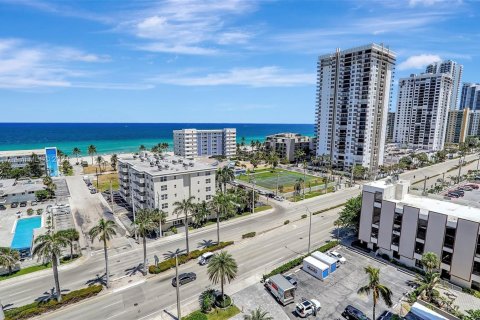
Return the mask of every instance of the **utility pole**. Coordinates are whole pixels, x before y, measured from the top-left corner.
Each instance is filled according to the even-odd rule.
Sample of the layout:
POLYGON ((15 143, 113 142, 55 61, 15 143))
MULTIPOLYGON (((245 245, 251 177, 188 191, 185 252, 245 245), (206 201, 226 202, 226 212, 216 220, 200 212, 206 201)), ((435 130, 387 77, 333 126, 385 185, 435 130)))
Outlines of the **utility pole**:
POLYGON ((425 176, 424 181, 423 191, 422 195, 424 195, 425 197, 426 193, 426 188, 427 176, 425 176))
MULTIPOLYGON (((133 219, 133 223, 135 223, 136 219, 135 205, 134 202, 133 191, 132 182, 130 179, 130 183, 131 201, 132 205, 133 219)), ((135 240, 138 240, 137 235, 137 231, 134 225, 134 236, 135 240)))
POLYGON ((459 170, 457 180, 457 184, 460 183, 461 172, 462 162, 463 164, 462 158, 460 158, 459 163, 459 170))
POLYGON ((479 153, 479 158, 477 160, 477 167, 476 170, 478 174, 480 162, 480 155, 479 153))
POLYGON ((277 171, 277 175, 276 188, 276 196, 278 196, 278 192, 279 182, 279 174, 277 171))
POLYGON ((113 193, 112 183, 112 179, 110 179, 110 197, 111 203, 112 215, 114 215, 115 214, 114 209, 113 193))
POLYGON ((98 176, 99 176, 98 172, 98 168, 96 168, 96 187, 98 191, 99 185, 99 181, 97 180, 99 180, 98 176))
POLYGON ((161 239, 162 237, 162 221, 163 213, 160 208, 160 196, 158 190, 157 192, 157 208, 159 211, 159 216, 160 214, 159 221, 159 235, 161 239))
POLYGON ((181 318, 180 298, 180 294, 179 287, 180 287, 178 271, 178 252, 176 252, 175 255, 176 273, 176 286, 177 304, 177 319, 180 320, 181 318))
POLYGON ((309 220, 309 228, 308 245, 308 252, 306 253, 310 254, 311 242, 311 234, 312 218, 312 214, 310 210, 306 206, 307 213, 308 211, 310 215, 309 220))
POLYGON ((303 164, 304 169, 304 173, 303 186, 303 199, 305 199, 305 195, 306 179, 306 168, 307 164, 305 160, 303 164))
POLYGON ((255 178, 252 178, 253 185, 252 192, 252 214, 255 213, 255 178))

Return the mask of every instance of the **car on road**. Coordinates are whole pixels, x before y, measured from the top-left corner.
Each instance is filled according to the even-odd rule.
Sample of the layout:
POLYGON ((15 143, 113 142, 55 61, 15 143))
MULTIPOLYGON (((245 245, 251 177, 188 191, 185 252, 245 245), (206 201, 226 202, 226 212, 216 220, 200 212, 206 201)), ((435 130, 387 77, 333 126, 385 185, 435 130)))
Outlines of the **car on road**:
POLYGON ((198 259, 198 263, 201 265, 203 265, 208 264, 208 263, 210 260, 215 254, 211 252, 205 252, 207 253, 203 253, 198 259))
POLYGON ((474 189, 469 186, 463 186, 463 190, 466 191, 471 191, 474 189))
POLYGON ((27 201, 23 201, 21 202, 20 202, 19 206, 22 207, 26 207, 27 205, 27 201))
POLYGON ((298 282, 297 281, 297 280, 293 274, 287 274, 289 275, 285 275, 285 277, 290 283, 296 287, 297 287, 298 282))
POLYGON ((299 317, 304 318, 305 318, 311 315, 316 316, 318 312, 319 312, 321 308, 321 304, 318 300, 314 299, 306 300, 308 299, 303 299, 303 301, 297 304, 295 310, 295 311, 299 317))
POLYGON ((268 193, 267 196, 268 197, 273 199, 274 197, 275 199, 275 194, 273 193, 268 193))
POLYGON ((6 210, 7 209, 5 205, 1 204, 0 206, 0 210, 6 210))
POLYGON ((330 256, 337 259, 337 261, 341 263, 341 264, 345 264, 346 263, 346 259, 339 253, 335 251, 332 251, 328 252, 328 256, 329 254, 330 256))
MULTIPOLYGON (((196 280, 196 274, 192 272, 188 273, 183 273, 178 276, 180 286, 196 280)), ((172 280, 172 286, 176 287, 177 285, 176 281, 176 277, 175 276, 172 280)))
POLYGON ((370 320, 363 312, 354 307, 350 305, 348 305, 342 313, 342 316, 350 320, 370 320))
POLYGON ((255 190, 259 193, 258 194, 262 195, 266 195, 267 193, 265 191, 261 190, 255 190))

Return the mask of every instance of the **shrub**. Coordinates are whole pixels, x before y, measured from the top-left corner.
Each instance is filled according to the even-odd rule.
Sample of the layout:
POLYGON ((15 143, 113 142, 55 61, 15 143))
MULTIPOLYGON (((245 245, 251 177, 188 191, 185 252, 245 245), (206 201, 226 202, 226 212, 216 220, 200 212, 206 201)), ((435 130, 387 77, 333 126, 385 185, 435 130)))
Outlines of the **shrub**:
POLYGON ((218 307, 222 308, 226 308, 230 306, 232 303, 232 302, 231 298, 227 295, 226 294, 222 297, 221 293, 220 295, 218 295, 215 301, 215 305, 218 307))
MULTIPOLYGON (((273 270, 268 274, 267 275, 263 275, 263 279, 269 278, 270 277, 274 275, 283 273, 289 270, 302 264, 303 260, 307 255, 295 259, 288 262, 280 266, 273 270)), ((333 248, 339 244, 339 241, 332 241, 320 247, 316 250, 315 251, 325 252, 333 248)))
POLYGON ((196 311, 192 313, 185 317, 182 317, 182 320, 208 320, 208 318, 205 314, 200 311, 196 311))
POLYGON ((34 213, 34 209, 30 208, 28 210, 27 208, 27 213, 29 216, 33 214, 34 213))
POLYGON ((174 233, 175 234, 179 233, 178 232, 177 228, 176 227, 172 227, 170 231, 174 233))
MULTIPOLYGON (((234 243, 233 241, 229 241, 225 242, 221 242, 217 244, 207 247, 202 250, 197 250, 191 251, 189 255, 182 255, 178 257, 178 264, 180 265, 185 263, 193 259, 197 259, 199 257, 204 253, 208 252, 215 251, 222 249, 234 243)), ((165 271, 175 267, 175 258, 172 258, 165 260, 156 265, 149 265, 149 272, 152 274, 157 274, 165 271)))
POLYGON ((304 214, 300 217, 303 219, 307 218, 307 214, 304 214))
POLYGON ((215 303, 215 290, 213 289, 209 289, 204 291, 203 291, 199 297, 199 301, 200 307, 202 312, 207 313, 211 311, 215 303))
POLYGON ((90 297, 97 295, 102 289, 102 285, 95 285, 89 287, 74 291, 72 291, 62 296, 62 302, 58 303, 57 301, 53 299, 46 302, 36 302, 23 306, 17 308, 13 308, 5 311, 5 319, 10 320, 25 319, 37 316, 42 314, 48 312, 58 309, 66 305, 71 304, 90 297))
POLYGON ((286 225, 290 223, 290 221, 289 220, 285 220, 284 223, 284 225, 286 225))
POLYGON ((37 209, 36 213, 37 211, 37 215, 41 215, 43 213, 43 209, 42 208, 38 208, 40 209, 37 209))
POLYGON ((256 233, 257 232, 250 232, 242 235, 242 239, 251 238, 255 237, 256 233))

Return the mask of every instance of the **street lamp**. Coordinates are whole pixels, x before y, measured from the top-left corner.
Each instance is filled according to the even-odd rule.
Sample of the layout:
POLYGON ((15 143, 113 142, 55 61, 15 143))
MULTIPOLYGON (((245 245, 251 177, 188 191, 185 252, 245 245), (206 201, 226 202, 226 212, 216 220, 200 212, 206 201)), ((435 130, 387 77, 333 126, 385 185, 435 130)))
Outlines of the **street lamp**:
POLYGON ((255 182, 256 182, 254 177, 252 177, 251 180, 252 184, 253 182, 252 193, 252 214, 255 213, 255 182))
POLYGON ((307 253, 310 254, 311 244, 311 235, 312 219, 312 214, 310 210, 305 205, 305 208, 309 214, 310 215, 309 220, 309 226, 308 243, 308 249, 307 253))
POLYGON ((463 161, 461 157, 459 160, 459 170, 457 179, 457 183, 460 183, 461 172, 461 168, 463 163, 463 161))

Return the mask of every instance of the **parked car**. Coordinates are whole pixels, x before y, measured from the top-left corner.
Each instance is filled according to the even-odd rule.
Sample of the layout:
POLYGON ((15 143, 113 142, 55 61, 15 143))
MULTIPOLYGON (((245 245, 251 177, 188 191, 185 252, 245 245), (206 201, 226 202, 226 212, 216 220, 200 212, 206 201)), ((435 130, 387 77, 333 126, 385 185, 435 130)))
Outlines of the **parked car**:
POLYGON ((257 190, 258 194, 262 195, 266 195, 267 193, 265 191, 261 190, 257 190))
POLYGON ((283 201, 283 198, 279 196, 275 196, 274 199, 274 200, 281 201, 279 202, 283 201))
MULTIPOLYGON (((179 275, 179 284, 182 285, 186 284, 195 280, 196 280, 196 274, 192 272, 188 273, 183 273, 179 275)), ((172 286, 176 287, 176 278, 175 276, 172 280, 172 286)))
POLYGON ((455 189, 454 192, 458 193, 462 198, 464 195, 464 191, 459 189, 455 189))
POLYGON ((211 252, 205 252, 207 253, 203 253, 198 259, 198 263, 201 265, 203 265, 208 264, 208 263, 210 260, 215 254, 211 252))
POLYGON ((466 185, 474 189, 479 189, 479 186, 476 184, 470 184, 466 185))
POLYGON ((90 193, 93 194, 97 193, 97 190, 95 188, 91 188, 93 189, 90 189, 90 193))
POLYGON ((391 320, 393 318, 394 314, 392 312, 388 311, 384 311, 377 319, 378 320, 391 320))
POLYGON ((37 201, 31 201, 31 206, 33 206, 37 205, 37 201))
POLYGON ((24 201, 20 202, 20 207, 26 207, 27 205, 27 201, 24 201))
POLYGON ((337 259, 337 261, 341 263, 341 264, 345 264, 346 263, 346 259, 339 253, 335 251, 332 251, 328 252, 329 255, 337 259))
POLYGON ((464 186, 463 189, 465 191, 471 191, 474 189, 469 186, 464 186))
POLYGON ((0 210, 6 210, 7 209, 5 205, 1 204, 0 206, 0 210))
POLYGON ((449 192, 448 194, 447 192, 447 196, 453 198, 458 198, 461 196, 457 193, 453 192, 449 192))
POLYGON ((285 275, 285 277, 290 283, 296 287, 297 287, 297 282, 298 284, 297 280, 293 274, 287 274, 289 275, 285 275))
POLYGON ((273 193, 268 193, 267 195, 268 197, 273 199, 274 197, 275 199, 275 194, 273 193))
POLYGON ((346 319, 361 320, 370 320, 363 312, 354 307, 350 305, 348 305, 342 313, 342 316, 346 318, 346 319))
POLYGON ((321 308, 321 305, 319 301, 314 299, 309 300, 305 299, 302 302, 297 304, 295 310, 298 316, 304 318, 305 318, 311 315, 316 316, 318 312, 321 308))

